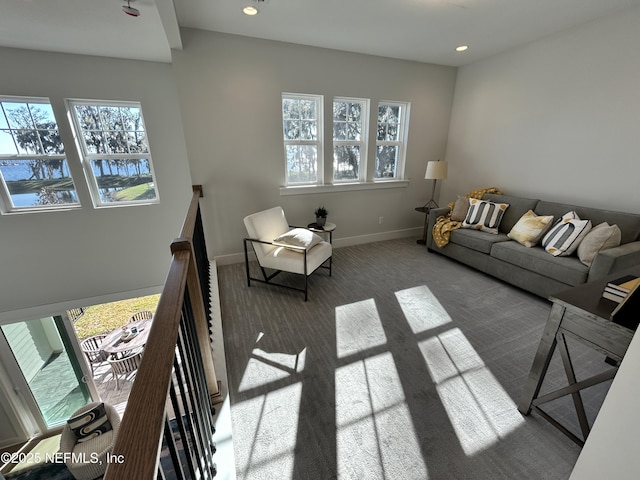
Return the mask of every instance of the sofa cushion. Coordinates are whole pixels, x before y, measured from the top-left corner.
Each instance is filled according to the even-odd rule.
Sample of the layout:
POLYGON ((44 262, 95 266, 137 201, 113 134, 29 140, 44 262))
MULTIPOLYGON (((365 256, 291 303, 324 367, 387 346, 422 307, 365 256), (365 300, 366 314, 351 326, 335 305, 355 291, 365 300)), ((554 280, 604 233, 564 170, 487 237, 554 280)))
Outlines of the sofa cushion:
POLYGON ((640 239, 640 215, 636 214, 599 209, 545 201, 539 201, 533 211, 539 215, 553 215, 558 218, 568 211, 574 211, 583 219, 589 219, 594 226, 607 221, 610 225, 617 224, 621 231, 621 244, 625 244, 640 239))
POLYGON ((498 242, 506 242, 510 239, 504 234, 493 234, 471 229, 458 229, 451 231, 450 242, 482 253, 489 254, 493 245, 498 242))
POLYGON ((495 234, 497 234, 499 226, 505 211, 508 209, 509 205, 505 203, 496 203, 488 201, 471 198, 469 201, 469 209, 466 217, 463 223, 462 227, 476 229, 495 234))
POLYGON ((510 232, 513 227, 522 216, 529 210, 534 210, 539 201, 538 199, 534 199, 495 194, 484 194, 483 199, 496 203, 505 203, 509 204, 509 208, 505 212, 499 227, 499 232, 506 233, 510 232))
POLYGON ((577 250, 579 244, 591 229, 592 225, 590 220, 581 220, 574 210, 564 214, 560 220, 549 231, 542 240, 542 245, 546 251, 554 256, 568 256, 577 250))
POLYGON ((527 247, 531 247, 535 246, 552 224, 554 216, 542 216, 536 215, 531 209, 521 217, 508 234, 508 237, 527 247))
POLYGON ((560 282, 574 286, 586 282, 589 270, 589 268, 580 262, 576 256, 566 257, 555 257, 549 254, 543 249, 539 247, 528 248, 514 241, 509 241, 494 244, 491 250, 491 256, 524 269, 552 278, 560 282))
POLYGON ((590 266, 594 258, 600 251, 620 245, 621 232, 617 225, 610 225, 604 222, 592 228, 579 245, 577 251, 578 256, 581 262, 588 266, 590 266))

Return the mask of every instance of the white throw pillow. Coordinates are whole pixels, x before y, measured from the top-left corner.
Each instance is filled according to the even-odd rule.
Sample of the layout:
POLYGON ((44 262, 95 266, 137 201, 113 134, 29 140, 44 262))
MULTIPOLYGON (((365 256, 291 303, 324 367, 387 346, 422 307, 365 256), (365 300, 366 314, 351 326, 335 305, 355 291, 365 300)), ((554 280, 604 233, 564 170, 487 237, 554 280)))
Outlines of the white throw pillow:
POLYGON ((539 216, 530 210, 521 217, 508 234, 508 237, 527 247, 531 247, 535 246, 552 224, 554 216, 539 216))
POLYGON ((499 225, 503 217, 504 213, 510 204, 502 203, 496 203, 488 201, 471 198, 469 201, 469 209, 462 226, 464 228, 469 228, 481 230, 490 233, 497 234, 499 225))
POLYGON ((281 244, 284 246, 292 246, 303 247, 308 250, 322 241, 323 238, 307 229, 301 228, 295 228, 281 235, 274 239, 274 243, 281 244))
POLYGON ((546 251, 554 256, 568 256, 575 252, 583 238, 586 236, 591 229, 592 225, 590 220, 581 220, 576 212, 572 211, 565 214, 558 223, 556 223, 544 237, 542 241, 542 245, 546 251))
POLYGON ((578 257, 583 264, 590 266, 596 256, 600 251, 620 245, 621 239, 621 232, 619 227, 615 224, 610 226, 606 221, 592 228, 579 245, 577 251, 578 257))

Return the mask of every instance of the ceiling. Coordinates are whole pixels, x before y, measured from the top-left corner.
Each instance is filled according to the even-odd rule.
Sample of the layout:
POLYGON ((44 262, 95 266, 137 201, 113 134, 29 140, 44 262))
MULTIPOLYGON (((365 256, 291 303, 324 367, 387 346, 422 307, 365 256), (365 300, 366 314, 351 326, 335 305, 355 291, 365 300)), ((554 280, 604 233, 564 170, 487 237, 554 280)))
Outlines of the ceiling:
POLYGON ((130 3, 142 13, 136 18, 124 14, 120 8, 127 0, 0 0, 0 46, 165 62, 171 62, 171 49, 183 49, 179 27, 187 27, 436 64, 459 66, 472 62, 623 9, 640 5, 640 0, 284 0, 135 0, 130 3), (242 6, 256 2, 261 12, 250 18, 241 12, 242 6), (465 53, 455 53, 455 46, 470 45, 465 53))

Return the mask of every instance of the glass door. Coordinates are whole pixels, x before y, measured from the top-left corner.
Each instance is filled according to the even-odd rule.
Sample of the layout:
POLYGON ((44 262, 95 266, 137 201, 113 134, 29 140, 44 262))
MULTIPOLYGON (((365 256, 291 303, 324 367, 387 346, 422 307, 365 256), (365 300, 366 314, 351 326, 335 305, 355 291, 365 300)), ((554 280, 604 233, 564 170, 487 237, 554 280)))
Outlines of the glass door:
POLYGON ((91 401, 96 392, 90 373, 79 348, 77 339, 69 322, 64 320, 61 316, 43 318, 10 323, 0 326, 0 358, 10 374, 14 389, 20 396, 40 431, 44 432, 61 425, 80 407, 91 401))

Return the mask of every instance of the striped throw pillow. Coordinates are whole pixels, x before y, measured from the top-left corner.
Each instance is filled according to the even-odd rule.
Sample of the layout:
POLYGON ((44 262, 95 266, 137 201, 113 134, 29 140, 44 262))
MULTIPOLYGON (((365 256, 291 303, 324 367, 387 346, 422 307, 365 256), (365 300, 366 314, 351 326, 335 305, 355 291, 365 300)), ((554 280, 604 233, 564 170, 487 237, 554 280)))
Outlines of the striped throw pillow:
POLYGON ((542 241, 542 245, 546 251, 554 256, 569 256, 575 251, 582 240, 592 228, 592 224, 590 220, 581 220, 575 211, 571 211, 562 216, 559 222, 554 225, 544 237, 542 241))
POLYGON ((469 201, 469 209, 462 226, 464 228, 469 228, 481 230, 490 233, 497 234, 499 225, 503 217, 504 213, 510 204, 502 203, 496 203, 488 201, 470 198, 469 201))

